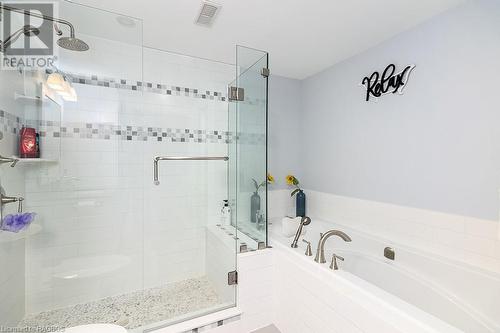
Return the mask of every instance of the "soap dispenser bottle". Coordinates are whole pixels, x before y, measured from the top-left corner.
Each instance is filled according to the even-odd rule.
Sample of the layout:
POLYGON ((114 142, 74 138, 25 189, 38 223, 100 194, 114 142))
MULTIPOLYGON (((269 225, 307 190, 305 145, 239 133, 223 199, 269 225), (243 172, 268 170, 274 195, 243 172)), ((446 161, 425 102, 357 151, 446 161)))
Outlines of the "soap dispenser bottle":
POLYGON ((221 225, 230 225, 231 223, 231 208, 230 208, 228 200, 223 200, 223 205, 221 211, 221 225))

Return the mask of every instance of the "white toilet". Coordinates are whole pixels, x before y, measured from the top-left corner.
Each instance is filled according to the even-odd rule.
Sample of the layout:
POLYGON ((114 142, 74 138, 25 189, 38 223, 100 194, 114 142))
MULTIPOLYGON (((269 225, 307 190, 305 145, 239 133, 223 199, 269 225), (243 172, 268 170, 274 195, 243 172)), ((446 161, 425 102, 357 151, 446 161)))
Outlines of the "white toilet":
POLYGON ((127 333, 127 330, 121 326, 110 324, 91 324, 89 325, 85 325, 72 327, 65 330, 65 333, 127 333))

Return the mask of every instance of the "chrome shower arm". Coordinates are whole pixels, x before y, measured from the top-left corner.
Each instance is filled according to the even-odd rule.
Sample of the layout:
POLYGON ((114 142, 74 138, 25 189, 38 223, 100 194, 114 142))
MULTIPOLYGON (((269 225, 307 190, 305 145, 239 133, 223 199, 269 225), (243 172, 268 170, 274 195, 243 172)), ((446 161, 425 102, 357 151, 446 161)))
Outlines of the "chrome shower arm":
POLYGON ((62 19, 52 17, 44 14, 40 14, 22 9, 6 5, 0 4, 0 10, 7 10, 13 12, 19 13, 19 14, 31 16, 54 22, 68 26, 70 30, 70 36, 74 38, 75 36, 75 30, 73 25, 69 21, 62 19))
POLYGON ((230 157, 224 156, 212 156, 214 157, 206 156, 193 157, 177 156, 158 156, 154 158, 154 171, 153 169, 154 177, 154 183, 155 185, 159 185, 159 179, 158 162, 161 161, 165 160, 180 161, 184 160, 201 161, 212 161, 217 160, 228 161, 230 157))

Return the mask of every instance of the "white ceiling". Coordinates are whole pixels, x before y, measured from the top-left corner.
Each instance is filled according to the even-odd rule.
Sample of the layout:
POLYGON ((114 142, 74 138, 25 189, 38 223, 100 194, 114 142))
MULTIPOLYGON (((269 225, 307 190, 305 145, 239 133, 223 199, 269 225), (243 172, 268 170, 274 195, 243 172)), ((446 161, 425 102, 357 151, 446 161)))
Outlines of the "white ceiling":
POLYGON ((271 71, 274 74, 300 79, 310 76, 342 60, 359 53, 437 14, 455 6, 464 0, 251 0, 217 0, 223 6, 212 27, 208 28, 193 24, 201 5, 201 0, 76 0, 76 2, 140 18, 144 21, 143 44, 147 46, 224 62, 235 63, 234 45, 238 44, 265 50, 270 53, 271 71))

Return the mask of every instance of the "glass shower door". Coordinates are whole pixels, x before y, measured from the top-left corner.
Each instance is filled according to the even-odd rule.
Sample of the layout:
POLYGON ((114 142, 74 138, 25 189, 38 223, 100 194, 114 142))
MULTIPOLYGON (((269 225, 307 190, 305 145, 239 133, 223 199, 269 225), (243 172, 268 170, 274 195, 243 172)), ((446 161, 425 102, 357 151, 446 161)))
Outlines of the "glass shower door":
POLYGON ((156 290, 170 307, 159 304, 157 308, 160 313, 171 312, 163 319, 146 329, 162 327, 184 320, 234 306, 236 294, 235 285, 228 284, 228 274, 236 269, 235 232, 225 220, 222 212, 224 201, 228 199, 227 185, 228 155, 227 130, 228 104, 225 92, 228 81, 234 77, 234 65, 224 64, 144 47, 144 79, 145 85, 140 115, 143 128, 147 133, 148 139, 141 143, 144 181, 144 290, 156 290))

